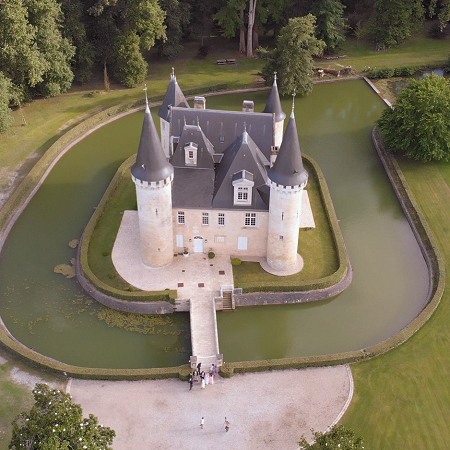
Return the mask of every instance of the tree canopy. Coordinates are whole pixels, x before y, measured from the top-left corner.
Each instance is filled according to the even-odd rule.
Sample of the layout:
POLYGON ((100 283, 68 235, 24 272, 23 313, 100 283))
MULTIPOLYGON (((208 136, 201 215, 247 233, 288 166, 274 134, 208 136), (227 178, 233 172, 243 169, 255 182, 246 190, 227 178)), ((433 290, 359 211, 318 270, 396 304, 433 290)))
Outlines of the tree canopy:
POLYGON ((13 421, 13 435, 9 446, 10 450, 29 449, 67 450, 71 449, 112 450, 111 444, 115 435, 115 431, 98 423, 98 419, 91 414, 86 418, 82 418, 82 410, 80 406, 72 402, 71 396, 57 389, 51 389, 47 384, 36 384, 33 393, 35 403, 29 412, 23 412, 13 421))
POLYGON ((320 432, 314 432, 314 442, 309 444, 305 437, 302 437, 298 444, 304 450, 364 450, 364 441, 351 430, 340 425, 331 428, 329 431, 324 433, 320 432))
POLYGON ((427 161, 436 160, 450 161, 450 80, 434 75, 430 75, 421 80, 411 80, 409 85, 402 91, 394 108, 385 110, 378 122, 387 146, 391 151, 400 153, 417 160, 427 161))
POLYGON ((316 17, 310 14, 306 16, 290 19, 288 25, 282 28, 278 37, 276 47, 271 51, 261 53, 268 61, 263 70, 263 75, 266 81, 271 81, 274 72, 278 72, 279 86, 279 90, 282 95, 296 93, 303 96, 309 94, 312 90, 313 84, 312 79, 314 66, 313 65, 313 55, 320 55, 323 51, 325 47, 325 43, 315 37, 315 27, 316 17))

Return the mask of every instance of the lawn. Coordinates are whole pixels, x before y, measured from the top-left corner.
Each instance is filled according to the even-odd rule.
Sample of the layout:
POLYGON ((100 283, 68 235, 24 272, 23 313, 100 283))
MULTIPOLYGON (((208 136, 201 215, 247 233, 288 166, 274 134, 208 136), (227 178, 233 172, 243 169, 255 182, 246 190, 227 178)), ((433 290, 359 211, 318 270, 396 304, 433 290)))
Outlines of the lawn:
MULTIPOLYGON (((450 429, 447 424, 450 413, 450 302, 450 292, 447 287, 437 311, 427 324, 412 338, 400 347, 380 357, 352 366, 355 383, 355 396, 350 409, 343 422, 365 437, 368 445, 372 450, 397 449, 447 449, 450 441, 450 429)), ((424 164, 401 160, 401 167, 420 207, 436 237, 445 260, 447 269, 446 281, 449 286, 450 247, 450 163, 424 164)))

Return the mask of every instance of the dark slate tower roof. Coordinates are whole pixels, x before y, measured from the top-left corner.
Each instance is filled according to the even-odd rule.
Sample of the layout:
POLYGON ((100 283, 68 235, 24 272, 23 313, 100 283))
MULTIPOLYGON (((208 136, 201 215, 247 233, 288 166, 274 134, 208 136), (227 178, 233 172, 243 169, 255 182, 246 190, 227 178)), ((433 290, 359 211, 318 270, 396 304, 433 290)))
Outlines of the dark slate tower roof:
POLYGON ((269 179, 275 183, 284 186, 295 186, 304 184, 308 178, 308 174, 303 165, 295 118, 293 109, 292 111, 289 122, 277 157, 273 166, 269 169, 268 174, 269 179))
POLYGON ((181 107, 190 108, 190 107, 182 91, 177 82, 176 77, 172 67, 171 79, 167 90, 161 106, 158 113, 159 117, 167 121, 170 121, 170 107, 181 107))
POLYGON ((174 170, 173 167, 167 160, 161 145, 149 107, 147 102, 141 135, 140 142, 137 154, 136 161, 131 168, 131 172, 134 177, 142 181, 151 182, 161 181, 173 175, 174 170))
POLYGON ((283 111, 281 105, 279 94, 276 81, 276 72, 274 76, 274 81, 272 87, 267 104, 263 112, 266 113, 271 113, 275 115, 275 122, 279 122, 285 119, 286 115, 283 111))

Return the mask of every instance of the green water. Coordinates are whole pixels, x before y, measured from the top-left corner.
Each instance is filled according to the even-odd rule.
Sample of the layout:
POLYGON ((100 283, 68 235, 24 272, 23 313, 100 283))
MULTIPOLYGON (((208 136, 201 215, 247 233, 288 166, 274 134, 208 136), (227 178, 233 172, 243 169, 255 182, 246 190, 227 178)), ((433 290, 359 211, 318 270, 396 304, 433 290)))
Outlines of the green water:
MULTIPOLYGON (((233 313, 218 314, 220 348, 228 361, 319 354, 362 348, 387 338, 411 321, 423 307, 428 287, 427 270, 422 256, 371 144, 369 131, 384 105, 362 81, 316 86, 312 95, 296 101, 296 115, 303 151, 318 160, 327 179, 349 252, 354 271, 352 286, 335 300, 308 305, 242 308, 233 313)), ((74 365, 116 368, 165 367, 187 362, 190 352, 189 320, 187 315, 175 314, 168 325, 156 326, 154 334, 144 334, 110 326, 96 315, 103 309, 85 295, 75 281, 53 273, 54 265, 69 262, 76 254, 67 244, 71 239, 78 238, 117 167, 129 155, 135 152, 139 141, 142 113, 137 113, 106 126, 86 138, 61 159, 15 225, 0 255, 0 315, 11 333, 23 343, 43 354, 74 365)), ((268 93, 207 98, 208 107, 231 107, 238 109, 243 99, 254 99, 257 110, 263 109, 268 93)), ((285 102, 284 111, 289 114, 291 103, 285 102)))

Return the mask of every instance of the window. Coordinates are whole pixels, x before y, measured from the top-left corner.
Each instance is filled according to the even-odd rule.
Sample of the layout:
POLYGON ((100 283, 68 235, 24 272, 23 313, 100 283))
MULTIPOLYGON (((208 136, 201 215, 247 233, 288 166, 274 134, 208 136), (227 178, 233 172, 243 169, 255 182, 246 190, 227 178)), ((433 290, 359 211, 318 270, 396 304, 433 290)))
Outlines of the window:
POLYGON ((216 236, 215 237, 215 242, 218 243, 224 243, 225 241, 225 236, 218 235, 216 236))
POLYGON ((176 246, 179 247, 184 247, 184 236, 182 235, 177 234, 176 237, 176 246))
POLYGON ((245 213, 245 222, 244 222, 246 227, 255 227, 256 225, 256 213, 245 213))
POLYGON ((197 164, 197 152, 198 148, 197 144, 193 143, 194 142, 189 142, 184 146, 185 154, 185 165, 188 166, 196 166, 197 164))
POLYGON ((185 215, 184 211, 178 211, 177 216, 178 224, 183 224, 184 226, 185 222, 185 215))
POLYGON ((209 225, 209 213, 203 212, 202 215, 202 225, 209 225))
POLYGON ((281 242, 284 238, 284 236, 282 235, 281 236, 280 234, 279 239, 281 242))
POLYGON ((225 214, 223 213, 218 213, 218 225, 220 226, 224 226, 225 224, 225 214))
POLYGON ((247 187, 238 187, 237 198, 238 202, 242 202, 247 203, 248 201, 249 188, 247 187))

